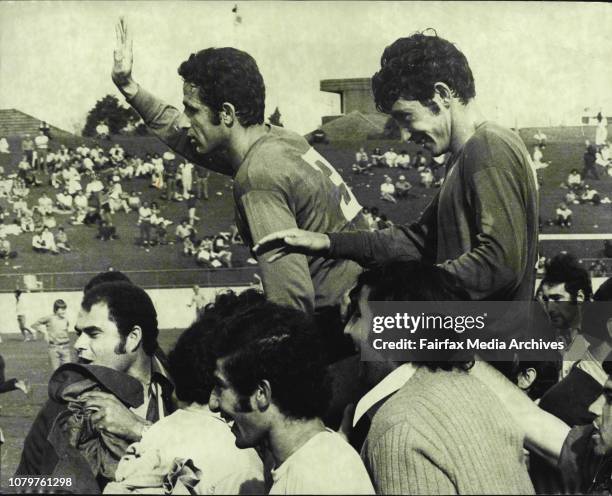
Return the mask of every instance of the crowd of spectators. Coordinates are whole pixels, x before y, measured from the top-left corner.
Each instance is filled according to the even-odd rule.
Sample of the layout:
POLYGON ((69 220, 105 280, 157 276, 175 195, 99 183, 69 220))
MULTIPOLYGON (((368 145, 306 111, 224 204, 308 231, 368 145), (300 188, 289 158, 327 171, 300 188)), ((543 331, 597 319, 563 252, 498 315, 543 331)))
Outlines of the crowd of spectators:
MULTIPOLYGON (((199 220, 197 209, 201 202, 209 199, 209 171, 177 158, 173 153, 145 153, 140 156, 127 153, 119 143, 113 143, 107 151, 99 145, 80 144, 73 149, 61 144, 56 148, 50 148, 48 134, 42 130, 34 139, 28 134, 22 136, 20 158, 14 172, 5 172, 0 166, 0 198, 5 200, 0 206, 0 232, 1 240, 0 259, 6 261, 19 255, 12 249, 7 235, 31 235, 31 249, 38 253, 58 254, 72 250, 64 224, 94 226, 97 231, 94 237, 102 241, 111 241, 119 238, 114 219, 116 215, 136 214, 134 221, 135 232, 139 234, 135 243, 149 252, 151 246, 175 243, 175 236, 168 236, 168 229, 180 219, 173 219, 163 214, 162 201, 170 201, 184 204, 188 223, 195 232, 194 223, 199 220), (143 201, 142 182, 135 183, 136 178, 144 181, 157 192, 158 201, 143 201), (33 188, 42 190, 38 196, 33 188)), ((198 240, 192 237, 195 243, 194 254, 199 264, 214 267, 231 265, 231 255, 224 235, 198 240)))

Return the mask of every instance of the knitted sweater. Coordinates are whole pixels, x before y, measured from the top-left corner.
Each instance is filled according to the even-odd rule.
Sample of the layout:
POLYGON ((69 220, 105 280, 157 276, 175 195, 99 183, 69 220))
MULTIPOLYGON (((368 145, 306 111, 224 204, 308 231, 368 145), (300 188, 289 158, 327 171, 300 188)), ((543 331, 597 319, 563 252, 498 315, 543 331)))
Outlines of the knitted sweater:
POLYGON ((372 425, 362 451, 362 457, 373 481, 377 494, 535 494, 527 472, 522 450, 523 436, 519 429, 491 391, 475 377, 460 371, 433 371, 421 366, 412 378, 378 410, 373 419, 372 425))

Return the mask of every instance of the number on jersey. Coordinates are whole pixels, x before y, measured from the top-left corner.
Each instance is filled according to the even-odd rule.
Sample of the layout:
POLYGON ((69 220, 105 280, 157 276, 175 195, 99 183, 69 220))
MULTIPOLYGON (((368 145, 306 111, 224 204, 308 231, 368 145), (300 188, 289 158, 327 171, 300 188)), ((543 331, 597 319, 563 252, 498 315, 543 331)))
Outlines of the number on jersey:
POLYGON ((341 200, 340 205, 342 213, 347 221, 351 221, 361 210, 362 208, 353 194, 344 182, 342 178, 329 162, 323 157, 313 148, 311 147, 301 158, 312 167, 326 176, 332 182, 339 192, 341 200))

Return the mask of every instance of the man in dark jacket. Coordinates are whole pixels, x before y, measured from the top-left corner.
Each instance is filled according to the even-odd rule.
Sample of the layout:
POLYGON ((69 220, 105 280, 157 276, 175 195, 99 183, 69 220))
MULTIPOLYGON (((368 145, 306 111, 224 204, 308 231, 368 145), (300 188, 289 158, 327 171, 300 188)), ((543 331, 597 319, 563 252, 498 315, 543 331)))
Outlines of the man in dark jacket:
POLYGON ((75 344, 79 364, 59 368, 52 377, 49 386, 49 399, 40 411, 25 440, 21 460, 15 475, 28 476, 44 475, 62 477, 68 482, 64 490, 82 493, 101 492, 108 481, 113 478, 116 464, 129 444, 139 440, 146 429, 154 422, 173 411, 172 393, 173 387, 163 364, 155 355, 158 331, 156 311, 149 297, 144 290, 127 282, 109 282, 96 285, 85 293, 75 328, 79 336, 75 344))

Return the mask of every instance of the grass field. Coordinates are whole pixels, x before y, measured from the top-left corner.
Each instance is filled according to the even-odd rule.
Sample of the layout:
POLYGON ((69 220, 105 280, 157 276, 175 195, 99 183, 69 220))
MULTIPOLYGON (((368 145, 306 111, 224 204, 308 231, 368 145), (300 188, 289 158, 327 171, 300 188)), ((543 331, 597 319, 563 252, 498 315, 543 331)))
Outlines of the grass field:
MULTIPOLYGON (((0 493, 8 490, 8 477, 12 476, 19 462, 24 439, 36 415, 47 398, 47 385, 51 372, 49 360, 45 343, 41 341, 24 343, 17 334, 2 335, 3 342, 0 346, 1 353, 6 363, 6 379, 15 377, 28 379, 32 385, 32 392, 28 398, 18 390, 0 395, 0 428, 4 432, 5 444, 1 447, 0 470, 0 493)), ((160 332, 159 343, 166 352, 172 347, 181 331, 175 330, 169 330, 160 332)))
MULTIPOLYGON (((139 233, 136 225, 137 213, 117 213, 114 219, 120 239, 115 241, 103 242, 94 239, 96 229, 66 224, 68 216, 57 215, 58 223, 64 225, 74 249, 73 253, 54 256, 33 253, 30 246, 31 234, 9 238, 20 255, 10 266, 0 265, 0 292, 14 289, 16 281, 10 275, 18 273, 54 273, 104 270, 110 265, 120 270, 155 271, 162 269, 193 269, 180 282, 180 286, 203 282, 193 258, 181 256, 179 245, 157 246, 148 253, 134 245, 139 233)), ((317 145, 318 150, 336 167, 363 206, 376 206, 394 222, 401 223, 415 220, 438 190, 414 187, 412 197, 393 205, 379 199, 379 188, 384 175, 388 174, 394 178, 403 173, 413 185, 418 183, 417 171, 394 169, 376 169, 373 176, 354 175, 351 171, 355 151, 365 143, 356 141, 317 145)), ((549 137, 549 144, 544 154, 545 159, 553 164, 540 172, 543 182, 540 197, 542 220, 553 218, 555 208, 567 192, 559 187, 573 167, 582 170, 585 137, 589 138, 592 130, 579 128, 542 129, 549 137)), ((210 174, 210 201, 199 201, 198 214, 201 218, 197 226, 200 235, 214 234, 228 229, 233 220, 233 200, 231 194, 231 179, 217 174, 210 174)), ((570 232, 575 233, 612 233, 612 204, 598 206, 574 205, 574 225, 572 229, 564 231, 557 227, 544 226, 542 233, 570 232)), ((142 192, 143 199, 159 202, 164 216, 176 222, 186 214, 185 204, 159 200, 159 192, 148 187, 148 181, 143 178, 124 182, 124 191, 135 190, 142 192)), ((603 257, 603 242, 568 241, 561 245, 557 242, 543 242, 541 251, 549 257, 561 248, 574 252, 580 258, 603 257)), ((153 137, 139 138, 117 137, 128 153, 163 152, 166 147, 153 137)), ((612 178, 602 172, 600 181, 589 181, 604 196, 612 196, 612 178)), ((405 147, 394 141, 368 141, 365 145, 368 152, 378 145, 384 150, 391 146, 398 150, 405 147)), ((206 276, 204 283, 227 284, 227 272, 220 270, 206 276)), ((249 254, 244 246, 233 247, 235 266, 243 265, 249 254)), ((17 153, 10 155, 0 155, 0 163, 10 172, 20 158, 17 153)), ((534 129, 526 129, 520 133, 532 153, 534 129)), ((43 190, 55 194, 50 186, 32 189, 30 204, 39 197, 43 190)), ((58 289, 65 286, 65 281, 52 281, 58 289)), ((172 273, 167 273, 166 284, 173 284, 172 273)), ((18 150, 18 143, 12 139, 11 150, 18 150)), ((245 282, 252 280, 252 271, 245 274, 245 282)), ((112 142, 104 142, 103 146, 108 148, 112 142)), ((415 148, 408 146, 410 152, 415 148)))

